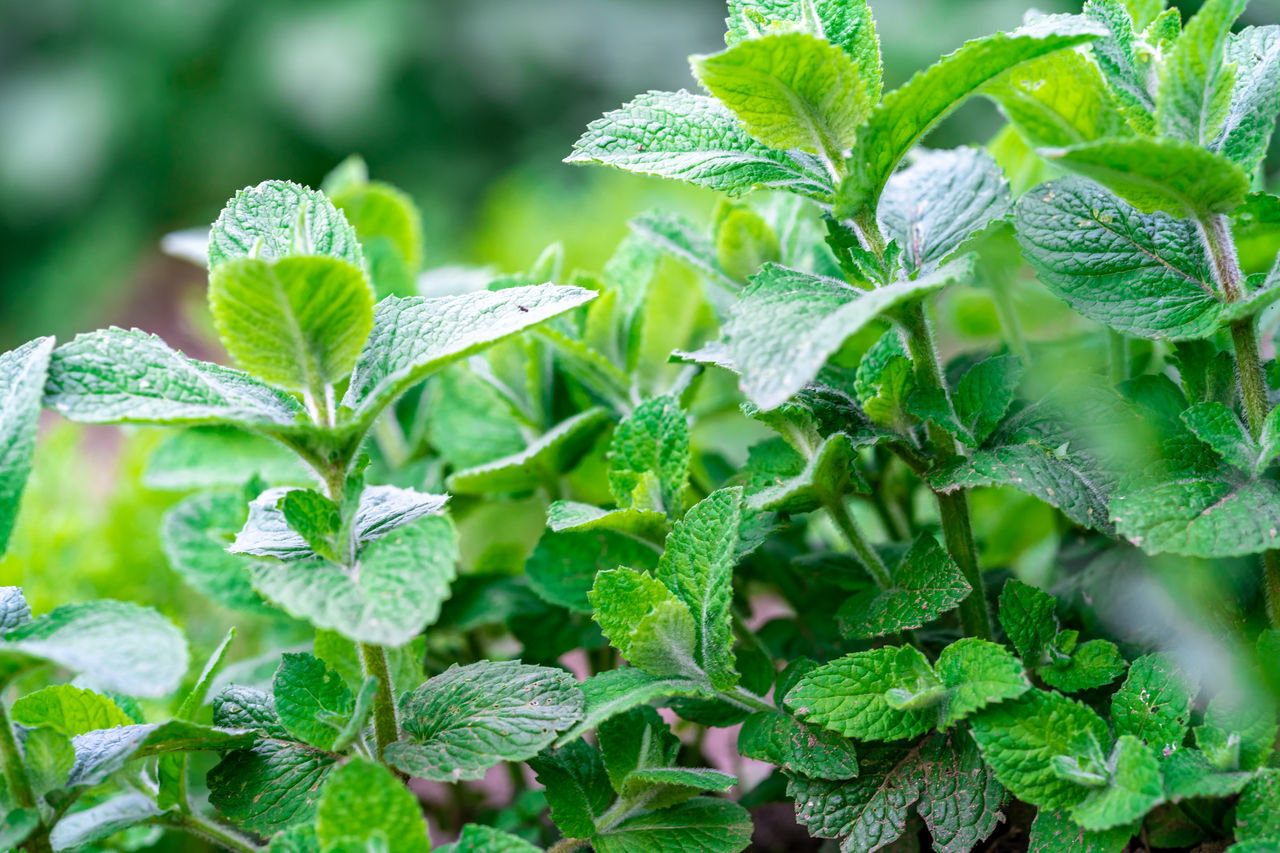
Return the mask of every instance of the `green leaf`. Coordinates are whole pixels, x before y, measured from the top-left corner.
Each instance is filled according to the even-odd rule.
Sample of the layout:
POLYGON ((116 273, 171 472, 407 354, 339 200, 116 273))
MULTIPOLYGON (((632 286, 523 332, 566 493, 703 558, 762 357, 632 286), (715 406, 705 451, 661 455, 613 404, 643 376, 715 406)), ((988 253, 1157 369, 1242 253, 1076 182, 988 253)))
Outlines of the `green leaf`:
POLYGON ((649 211, 634 218, 628 223, 633 233, 642 236, 667 254, 724 288, 732 292, 738 290, 738 285, 719 264, 717 253, 714 246, 704 233, 705 229, 692 223, 681 215, 663 211, 649 211))
MULTIPOLYGON (((1096 65, 1084 54, 1074 51, 1061 51, 1017 66, 985 86, 982 92, 995 101, 1023 139, 1033 148, 1063 147, 1128 135, 1131 131, 1096 65)), ((1095 41, 1094 50, 1100 50, 1095 41)))
POLYGON ((716 491, 690 509, 683 519, 675 523, 655 572, 656 578, 687 606, 694 619, 696 641, 695 660, 717 690, 728 690, 738 682, 738 675, 734 668, 733 639, 731 626, 732 582, 742 516, 742 488, 736 487, 716 491))
POLYGON ((771 264, 764 266, 743 291, 724 328, 724 339, 729 355, 741 373, 741 387, 747 398, 764 410, 776 409, 814 379, 826 362, 848 338, 886 312, 955 281, 968 279, 973 263, 964 257, 913 280, 899 281, 866 293, 838 280, 821 277, 771 264))
POLYGON ((595 292, 581 288, 537 285, 435 298, 415 297, 387 297, 378 304, 369 338, 359 356, 341 406, 351 412, 343 415, 364 424, 371 423, 376 414, 410 387, 438 369, 541 322, 593 300, 595 292))
POLYGON ((522 491, 544 486, 571 470, 593 446, 596 438, 609 422, 609 414, 604 408, 592 408, 567 418, 529 444, 524 450, 451 475, 446 482, 450 493, 468 495, 522 491))
POLYGON ((126 602, 100 600, 86 603, 63 605, 6 633, 0 643, 0 672, 11 673, 45 663, 50 663, 81 674, 84 684, 133 696, 158 697, 174 691, 187 668, 187 645, 184 636, 172 623, 153 609, 126 602))
POLYGON ((984 766, 971 739, 959 731, 947 735, 936 734, 908 747, 877 746, 864 751, 858 777, 847 781, 823 781, 795 775, 789 779, 788 794, 797 802, 797 820, 817 838, 843 838, 842 851, 873 851, 889 845, 903 834, 913 806, 930 831, 934 850, 944 853, 965 853, 987 838, 1003 819, 1004 790, 984 766))
POLYGON ((1165 758, 1161 766, 1165 793, 1169 800, 1175 803, 1188 798, 1217 798, 1233 796, 1241 791, 1255 775, 1251 771, 1223 770, 1214 765, 1202 750, 1191 748, 1179 748, 1165 758))
MULTIPOLYGON (((781 448, 781 459, 775 458, 769 461, 780 464, 773 476, 763 477, 762 487, 749 494, 748 503, 754 509, 793 513, 811 512, 840 500, 854 491, 870 491, 855 467, 858 452, 847 434, 839 433, 825 439, 806 457, 784 444, 781 448)), ((756 463, 761 453, 752 447, 751 463, 756 463)), ((765 444, 765 453, 778 446, 765 444)))
POLYGON ((138 724, 91 731, 74 737, 75 763, 66 782, 68 788, 98 785, 132 760, 175 752, 232 750, 252 745, 257 738, 257 734, 222 729, 180 720, 172 720, 159 724, 138 724))
POLYGON ((1022 362, 1015 356, 995 356, 981 361, 966 371, 951 394, 939 389, 917 388, 908 400, 908 410, 920 418, 932 420, 970 446, 979 446, 990 436, 1013 402, 1014 394, 1022 376, 1022 362))
POLYGON ((629 568, 619 568, 598 572, 589 597, 594 610, 593 617, 608 640, 635 666, 654 676, 681 676, 705 682, 706 674, 697 666, 697 627, 688 606, 677 598, 666 586, 649 575, 629 568))
POLYGON ((370 850, 382 844, 388 853, 427 853, 430 849, 426 825, 418 799, 384 766, 361 759, 352 759, 329 775, 322 788, 316 815, 316 834, 320 842, 330 849, 336 845, 350 845, 350 849, 370 850))
POLYGON ((337 766, 338 756, 308 746, 276 740, 262 740, 251 749, 231 752, 207 774, 211 803, 223 815, 247 830, 264 835, 269 835, 314 819, 324 780, 337 766))
POLYGON ((1186 25, 1181 34, 1158 66, 1157 98, 1157 116, 1162 134, 1200 146, 1209 144, 1218 134, 1224 123, 1235 78, 1234 69, 1223 64, 1226 41, 1233 23, 1244 10, 1248 0, 1208 0, 1186 25))
POLYGON ((1067 179, 1046 184, 1026 194, 1017 206, 1016 230, 1024 255, 1044 283, 1075 310, 1117 331, 1152 339, 1188 339, 1206 337, 1218 327, 1223 307, 1214 287, 1210 263, 1193 223, 1161 214, 1145 215, 1089 182, 1067 179))
POLYGON ((597 853, 740 853, 750 843, 752 831, 751 821, 747 811, 735 803, 719 798, 696 797, 671 807, 642 813, 629 817, 591 839, 591 844, 597 853))
POLYGON ((1197 742, 1207 753, 1211 750, 1207 742, 1216 739, 1224 739, 1236 756, 1236 766, 1242 769, 1255 769, 1265 765, 1273 753, 1277 734, 1277 711, 1267 698, 1256 693, 1248 693, 1244 695, 1219 693, 1211 699, 1205 712, 1204 724, 1195 730, 1197 742))
POLYGON ((946 691, 924 656, 914 646, 901 646, 853 653, 807 673, 786 696, 785 705, 803 721, 822 726, 846 737, 858 740, 901 740, 915 737, 933 728, 939 721, 938 704, 944 700, 946 691))
POLYGON ((1266 154, 1280 108, 1280 26, 1248 27, 1228 37, 1225 54, 1226 67, 1235 66, 1235 83, 1221 129, 1209 147, 1239 165, 1246 174, 1253 175, 1266 154))
POLYGON ((864 0, 787 0, 729 0, 728 9, 726 43, 730 46, 759 35, 761 31, 760 17, 766 20, 765 28, 785 31, 788 26, 797 26, 842 48, 859 65, 871 104, 880 98, 880 49, 871 12, 864 0))
POLYGON ((2 586, 0 590, 0 632, 7 632, 32 622, 31 611, 20 587, 12 586, 2 586))
POLYGON ((1280 491, 1271 480, 1244 480, 1229 473, 1220 476, 1210 473, 1161 483, 1113 498, 1111 510, 1118 533, 1150 554, 1166 552, 1191 556, 1224 557, 1263 552, 1274 547, 1280 534, 1280 491))
MULTIPOLYGON (((335 207, 339 209, 354 229, 367 253, 371 245, 385 240, 398 256, 410 276, 415 276, 421 270, 423 259, 423 240, 421 219, 418 209, 409 196, 389 184, 365 181, 349 183, 334 190, 325 189, 335 207)), ((371 267, 375 267, 374 284, 379 284, 375 265, 371 263, 371 267)))
POLYGON ((1163 212, 1176 217, 1202 218, 1215 213, 1228 213, 1242 205, 1249 190, 1249 176, 1237 165, 1196 145, 1168 139, 1134 138, 1108 139, 1057 149, 1046 149, 1042 152, 1051 162, 1098 182, 1144 213, 1163 212))
POLYGON ((819 199, 829 198, 834 191, 830 177, 816 157, 797 151, 777 151, 756 141, 739 125, 733 114, 715 99, 681 90, 677 92, 650 92, 591 123, 565 162, 577 164, 597 163, 632 172, 685 181, 736 197, 756 189, 781 189, 819 199))
POLYGON ((79 848, 107 838, 116 833, 160 815, 161 811, 150 797, 137 792, 127 792, 115 795, 86 809, 70 813, 59 819, 50 832, 49 841, 54 850, 59 851, 79 848))
MULTIPOLYGON (((249 504, 248 518, 228 551, 285 560, 303 559, 315 556, 314 544, 298 531, 298 527, 310 527, 313 535, 323 534, 333 540, 340 531, 334 528, 332 518, 304 519, 308 512, 325 516, 338 510, 325 496, 310 490, 273 488, 263 492, 249 504), (297 502, 293 506, 294 520, 289 520, 290 500, 304 494, 311 494, 312 510, 304 510, 297 502)), ((442 514, 449 496, 430 494, 393 486, 364 486, 361 491, 349 534, 352 546, 359 552, 369 543, 382 538, 422 518, 442 514)), ((346 558, 346 548, 334 548, 338 543, 330 541, 327 548, 340 551, 338 558, 346 558)), ((326 559, 333 559, 333 555, 325 554, 326 559)))
MULTIPOLYGON (((734 113, 752 137, 773 149, 797 149, 835 159, 851 147, 858 127, 864 121, 876 99, 865 83, 866 70, 852 56, 816 35, 800 32, 785 32, 742 41, 720 54, 694 57, 691 61, 695 74, 706 89, 734 113)), ((879 72, 879 55, 875 56, 874 72, 879 72)))
POLYGON ((250 562, 242 556, 230 553, 226 550, 247 519, 246 499, 242 490, 212 490, 196 494, 181 501, 165 514, 161 528, 161 544, 170 565, 191 586, 217 604, 235 610, 259 613, 272 612, 259 593, 254 590, 250 577, 250 562))
POLYGON ((1031 666, 1039 665, 1060 629, 1055 613, 1056 603, 1052 596, 1017 579, 1009 579, 1005 584, 1000 595, 998 618, 1008 638, 1024 661, 1031 666))
POLYGON ((944 726, 949 726, 991 704, 1019 697, 1031 687, 1020 661, 999 644, 975 638, 964 638, 944 647, 934 666, 938 676, 948 691, 944 726))
POLYGON ((1066 811, 1056 811, 1040 808, 1031 827, 1029 853, 1122 853, 1133 834, 1132 827, 1121 827, 1100 832, 1091 832, 1082 828, 1069 817, 1066 811))
POLYGON ((255 588, 286 611, 319 627, 333 630, 354 641, 389 646, 404 645, 439 616, 440 609, 455 576, 458 557, 456 535, 452 522, 445 516, 429 516, 369 544, 361 554, 359 573, 352 573, 341 566, 318 558, 276 563, 258 562, 250 570, 255 588))
POLYGON ((89 690, 65 684, 46 687, 22 697, 13 703, 11 714, 12 720, 28 728, 48 727, 68 736, 74 736, 98 729, 104 729, 132 724, 133 720, 108 697, 89 690))
POLYGON ((631 509, 603 510, 597 507, 572 501, 555 501, 547 509, 547 525, 552 532, 614 532, 630 535, 647 541, 660 542, 664 540, 669 531, 669 520, 664 513, 651 510, 631 509))
POLYGON ((1236 808, 1235 836, 1242 841, 1280 838, 1280 770, 1265 767, 1259 771, 1242 793, 1236 808))
POLYGON ((896 242, 902 249, 902 266, 909 275, 935 271, 971 237, 1012 213, 1013 200, 1002 170, 986 152, 976 148, 959 148, 945 151, 922 151, 910 166, 894 174, 887 182, 876 215, 885 237, 896 242))
POLYGON ((717 258, 721 266, 735 281, 744 282, 764 263, 781 261, 781 249, 777 236, 770 224, 758 213, 744 205, 722 201, 717 207, 714 227, 717 258))
POLYGON ((325 257, 289 257, 271 263, 255 259, 232 260, 214 267, 210 277, 209 302, 219 335, 229 354, 248 372, 276 386, 311 394, 322 400, 326 388, 349 374, 373 324, 373 292, 361 269, 343 261, 325 257))
POLYGON ((226 261, 245 258, 278 259, 296 255, 318 255, 342 260, 359 269, 363 264, 355 231, 346 219, 322 193, 288 181, 267 181, 241 190, 227 204, 210 231, 208 252, 211 271, 226 261))
POLYGON ((1180 414, 1181 419, 1196 436, 1209 445, 1228 463, 1250 474, 1257 474, 1260 463, 1260 449, 1249 434, 1247 429, 1231 409, 1219 401, 1209 401, 1191 406, 1180 414))
POLYGON ((34 340, 12 351, 0 354, 0 388, 4 389, 0 397, 0 456, 0 557, 4 554, 17 517, 20 501, 31 467, 31 458, 35 446, 37 424, 54 344, 52 336, 34 340))
POLYGON ((463 829, 457 841, 450 849, 450 853, 540 853, 540 848, 516 836, 479 824, 468 824, 463 829))
MULTIPOLYGON (((1105 27, 1106 35, 1090 44, 1092 56, 1102 73, 1121 112, 1132 129, 1142 134, 1153 135, 1157 132, 1155 113, 1156 106, 1153 93, 1154 76, 1150 72, 1153 54, 1134 31, 1134 21, 1126 7, 1120 0, 1088 0, 1084 6, 1085 16, 1105 27)), ((1180 16, 1174 11, 1173 22, 1180 26, 1180 16)))
POLYGON ((38 798, 63 788, 76 762, 76 752, 69 737, 56 729, 43 727, 27 731, 23 746, 23 764, 34 793, 38 798))
POLYGON ((338 735, 352 715, 355 708, 354 697, 340 675, 310 654, 285 653, 273 679, 273 691, 276 709, 280 721, 295 739, 325 750, 332 750, 338 735))
POLYGON ((575 740, 561 748, 544 752, 529 761, 530 767, 535 771, 538 782, 544 786, 553 821, 566 837, 588 839, 594 835, 597 820, 607 812, 615 799, 600 752, 582 740, 575 740))
POLYGON ((1052 661, 1036 667, 1036 674, 1048 685, 1068 693, 1100 687, 1110 683, 1126 671, 1127 664, 1115 644, 1105 640, 1095 639, 1081 644, 1070 651, 1070 656, 1056 655, 1052 661))
POLYGON ((280 722, 272 696, 257 689, 241 685, 229 684, 214 699, 212 703, 214 725, 219 727, 252 730, 258 731, 271 738, 286 741, 290 739, 289 733, 280 722))
POLYGON ((953 609, 970 594, 971 588, 960 569, 931 533, 922 533, 891 571, 892 585, 887 589, 869 588, 852 596, 838 611, 837 618, 841 630, 846 636, 857 639, 877 637, 919 627, 953 609))
POLYGON ((683 495, 689 481, 690 453, 687 415, 674 397, 663 396, 644 401, 620 422, 613 435, 608 453, 610 490, 619 506, 625 509, 654 510, 677 516, 684 507, 683 495))
POLYGON ((590 532, 545 532, 526 562, 525 571, 530 586, 537 595, 548 602, 577 612, 591 613, 589 596, 597 574, 601 571, 625 566, 648 570, 657 567, 658 554, 655 548, 625 535, 605 530, 590 532))
POLYGON ((854 743, 834 732, 801 723, 786 714, 769 712, 751 714, 743 723, 738 735, 738 750, 743 756, 773 764, 788 774, 805 776, 816 779, 839 780, 851 778, 858 775, 859 767, 854 743))
POLYGON ((619 795, 626 795, 625 782, 633 771, 666 767, 675 763, 680 743, 668 726, 652 707, 641 706, 615 716, 600 725, 597 738, 610 784, 619 795))
POLYGON ((1090 790, 1085 799, 1071 808, 1071 815, 1083 828, 1095 832, 1133 824, 1164 799, 1159 762, 1150 748, 1133 735, 1121 735, 1109 760, 1111 776, 1108 786, 1090 790))
POLYGON ((1089 708, 1055 693, 1032 691, 1017 699, 990 706, 970 718, 971 731, 986 764, 1005 787, 1021 800, 1046 808, 1067 808, 1082 802, 1090 789, 1060 775, 1054 763, 1060 758, 1089 757, 1103 743, 1110 742, 1106 722, 1089 708))
POLYGON ((263 436, 232 427, 197 427, 171 432, 149 456, 142 476, 143 484, 152 489, 183 491, 224 487, 240 487, 255 476, 265 481, 301 485, 312 482, 311 475, 300 460, 279 443, 263 436))
POLYGON ((709 698, 712 694, 705 684, 680 677, 655 677, 633 667, 621 667, 591 676, 579 685, 585 701, 583 718, 561 734, 555 745, 564 746, 614 716, 661 698, 676 696, 691 696, 709 698))
POLYGON ((882 99, 860 131, 847 165, 847 176, 839 188, 835 213, 842 218, 855 216, 864 211, 875 211, 884 186, 903 158, 927 132, 985 84, 1019 64, 1056 51, 1082 44, 1096 37, 1097 31, 1087 26, 1052 18, 1026 26, 1009 34, 998 34, 968 42, 882 99))
POLYGON ((1159 755, 1167 756, 1181 747, 1188 730, 1192 702, 1198 691, 1197 682, 1168 655, 1152 654, 1134 660, 1125 681, 1112 698, 1110 715, 1117 734, 1131 735, 1152 747, 1159 755))
POLYGON ((411 740, 390 745, 385 753, 387 762, 413 776, 440 781, 455 781, 481 778, 487 769, 503 761, 522 761, 530 758, 555 741, 557 734, 575 724, 583 716, 583 698, 572 676, 561 670, 509 662, 484 661, 461 667, 455 666, 426 682, 401 701, 402 725, 411 740))
POLYGON ((44 403, 71 420, 92 423, 228 424, 264 427, 288 427, 302 415, 303 408, 292 396, 263 384, 246 373, 209 363, 195 361, 170 348, 159 338, 136 329, 126 330, 113 327, 81 335, 53 351, 44 403))
MULTIPOLYGON (((224 664, 227 652, 236 635, 236 629, 231 627, 221 642, 209 656, 195 684, 184 698, 175 715, 179 719, 195 721, 206 700, 209 689, 224 664)), ((157 773, 159 788, 157 803, 162 809, 174 806, 189 807, 187 791, 187 757, 182 754, 170 754, 159 757, 157 773)))

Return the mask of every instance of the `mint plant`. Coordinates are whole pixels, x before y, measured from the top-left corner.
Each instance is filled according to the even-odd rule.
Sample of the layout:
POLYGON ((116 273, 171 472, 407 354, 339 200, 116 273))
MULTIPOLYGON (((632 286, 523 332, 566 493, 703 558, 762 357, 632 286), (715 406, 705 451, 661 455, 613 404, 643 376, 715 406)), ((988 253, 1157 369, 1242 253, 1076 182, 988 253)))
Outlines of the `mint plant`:
POLYGON ((1159 0, 1089 0, 1080 15, 1029 16, 1023 27, 970 42, 887 93, 872 11, 858 0, 730 0, 725 50, 691 60, 705 94, 651 92, 592 123, 567 158, 692 183, 723 194, 708 227, 664 210, 642 213, 599 273, 568 269, 557 245, 512 275, 454 268, 424 272, 421 218, 410 199, 349 158, 316 190, 277 180, 240 191, 210 229, 206 253, 212 323, 235 368, 193 359, 140 330, 101 329, 60 345, 43 337, 0 357, 0 548, 7 542, 29 472, 41 406, 81 422, 176 427, 150 458, 149 484, 182 492, 160 532, 174 571, 219 606, 299 632, 307 642, 232 666, 234 628, 190 677, 183 634, 156 611, 123 602, 71 603, 34 618, 16 587, 0 595, 3 845, 30 851, 133 848, 159 829, 186 832, 231 851, 425 851, 447 834, 451 851, 744 851, 770 805, 789 802, 799 832, 851 851, 1027 845, 1033 852, 1222 847, 1243 853, 1280 846, 1276 743, 1280 598, 1280 423, 1268 308, 1280 292, 1280 204, 1260 174, 1280 105, 1280 28, 1232 29, 1244 2, 1211 0, 1185 23, 1159 0), (1101 601, 1115 577, 1196 565, 1169 561, 1214 560, 1214 646, 1141 636, 1118 627, 1101 601), (976 284, 992 292, 1003 342, 941 358, 937 307, 976 284), (1093 332, 1028 336, 1011 295, 1024 265, 1093 332), (993 100, 1008 123, 986 146, 932 151, 919 143, 971 97, 993 100), (506 763, 515 795, 498 811, 474 808, 463 787, 506 763), (409 779, 452 785, 451 808, 419 801, 409 779), (737 729, 733 762, 715 750, 713 729, 737 729))

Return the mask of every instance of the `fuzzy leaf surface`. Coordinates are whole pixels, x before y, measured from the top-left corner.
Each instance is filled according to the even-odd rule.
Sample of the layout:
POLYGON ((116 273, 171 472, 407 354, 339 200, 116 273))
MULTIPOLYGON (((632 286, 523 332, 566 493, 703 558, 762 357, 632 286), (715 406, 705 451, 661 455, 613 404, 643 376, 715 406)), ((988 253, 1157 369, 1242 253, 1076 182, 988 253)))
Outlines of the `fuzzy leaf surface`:
POLYGON ((357 268, 362 266, 362 258, 355 231, 346 219, 322 193, 288 181, 273 180, 243 189, 230 200, 213 225, 209 236, 208 257, 211 270, 229 260, 248 258, 272 260, 298 255, 315 255, 340 259, 357 268))
POLYGON ((520 491, 540 487, 573 468, 590 449, 596 437, 609 422, 608 412, 602 408, 592 408, 569 417, 539 437, 521 452, 449 475, 447 483, 450 492, 458 494, 479 494, 520 491))
POLYGON ((36 440, 36 432, 54 341, 51 336, 34 340, 12 351, 0 354, 0 413, 0 556, 5 552, 18 512, 19 504, 31 467, 31 460, 36 440))

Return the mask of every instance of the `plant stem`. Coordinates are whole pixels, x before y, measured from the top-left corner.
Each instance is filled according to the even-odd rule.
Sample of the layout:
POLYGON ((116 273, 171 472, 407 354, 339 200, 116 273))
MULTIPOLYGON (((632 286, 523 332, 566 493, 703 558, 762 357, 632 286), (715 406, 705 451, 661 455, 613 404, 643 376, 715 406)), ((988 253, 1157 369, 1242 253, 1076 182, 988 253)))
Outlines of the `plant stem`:
POLYGON ((735 686, 732 690, 719 692, 720 699, 753 712, 765 711, 770 712, 777 712, 776 708, 764 699, 740 686, 735 686))
POLYGON ((193 834, 236 853, 257 853, 265 849, 254 843, 247 837, 230 828, 217 823, 196 813, 169 813, 151 821, 157 825, 166 826, 193 834))
POLYGON ((547 849, 546 853, 567 853, 583 848, 588 842, 582 839, 567 838, 563 838, 551 847, 547 849))
POLYGON ((378 645, 364 643, 360 645, 365 674, 378 680, 378 690, 374 698, 374 726, 376 741, 376 757, 382 762, 385 748, 399 739, 399 732, 392 684, 390 678, 385 648, 378 645))
MULTIPOLYGON (((1255 327, 1256 317, 1250 316, 1233 321, 1230 326, 1241 396, 1249 429, 1255 439, 1260 439, 1269 411, 1268 391, 1255 327)), ((1228 218, 1219 213, 1197 223, 1212 261, 1215 280, 1224 299, 1229 302, 1238 302, 1245 296, 1245 278, 1239 262, 1228 218)), ((1280 627, 1280 551, 1270 550, 1263 554, 1264 584, 1268 617, 1272 626, 1280 627)))
POLYGON ((844 500, 834 496, 826 505, 827 511, 850 545, 855 556, 863 566, 876 584, 882 590, 889 589, 892 585, 892 579, 886 566, 879 555, 866 539, 851 514, 844 500))
POLYGON ((0 701, 0 760, 5 781, 17 805, 22 808, 34 808, 36 804, 35 796, 23 762, 23 758, 16 741, 7 708, 0 701))
POLYGON ((1128 339, 1123 333, 1113 330, 1109 330, 1108 334, 1110 346, 1109 359, 1109 371, 1112 384, 1116 385, 1129 379, 1130 348, 1128 339))
MULTIPOLYGON (((959 612, 962 627, 966 636, 991 639, 992 631, 965 490, 957 490, 945 493, 936 492, 946 547, 972 588, 970 594, 960 603, 959 612)), ((923 303, 919 302, 905 310, 904 324, 908 335, 908 349, 917 368, 918 379, 928 386, 946 391, 944 377, 923 303)), ((946 431, 931 422, 928 435, 941 460, 945 461, 956 455, 956 442, 946 431)))

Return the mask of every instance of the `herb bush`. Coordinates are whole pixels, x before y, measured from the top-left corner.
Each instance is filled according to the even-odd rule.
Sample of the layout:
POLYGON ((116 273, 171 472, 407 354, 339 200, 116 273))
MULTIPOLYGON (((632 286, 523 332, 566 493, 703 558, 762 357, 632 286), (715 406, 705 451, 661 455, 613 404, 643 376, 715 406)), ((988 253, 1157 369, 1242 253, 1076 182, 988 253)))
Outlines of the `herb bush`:
POLYGON ((101 329, 60 345, 42 337, 0 357, 0 547, 12 530, 44 406, 74 421, 178 427, 152 455, 148 477, 187 494, 166 516, 161 536, 172 567, 196 590, 251 620, 270 613, 311 626, 315 642, 224 673, 234 629, 195 673, 181 631, 152 609, 117 601, 69 604, 34 617, 17 587, 0 595, 0 669, 10 690, 0 731, 6 849, 134 849, 173 829, 233 851, 428 851, 428 825, 410 778, 458 786, 508 762, 517 794, 507 808, 485 812, 464 796, 430 814, 462 851, 741 851, 788 800, 803 831, 844 851, 1014 849, 1115 852, 1127 847, 1280 850, 1280 774, 1274 754, 1280 637, 1280 413, 1265 311, 1280 293, 1280 197, 1256 189, 1280 103, 1280 26, 1231 30, 1244 0, 1211 0, 1185 24, 1159 0, 1088 0, 1082 14, 1033 17, 1020 29, 971 42, 886 94, 871 11, 856 0, 730 0, 726 51, 692 59, 706 94, 650 92, 591 124, 568 159, 686 181, 724 193, 710 229, 662 211, 641 215, 602 273, 566 272, 556 246, 515 276, 451 268, 420 276, 424 253, 414 204, 349 159, 317 191, 275 180, 238 192, 208 233, 209 309, 234 368, 194 360, 140 330, 101 329), (1171 640, 1125 634, 1099 602, 1127 572, 1212 562, 1208 629, 1253 652, 1204 661, 1171 640), (995 304, 1002 341, 939 360, 934 302, 977 281, 995 304), (1009 124, 985 147, 918 149, 929 130, 972 95, 994 100, 1009 124), (1084 318, 1030 341, 1018 324, 1024 260, 1042 286, 1084 318), (749 784, 718 768, 708 732, 731 726, 740 755, 772 766, 749 784))

